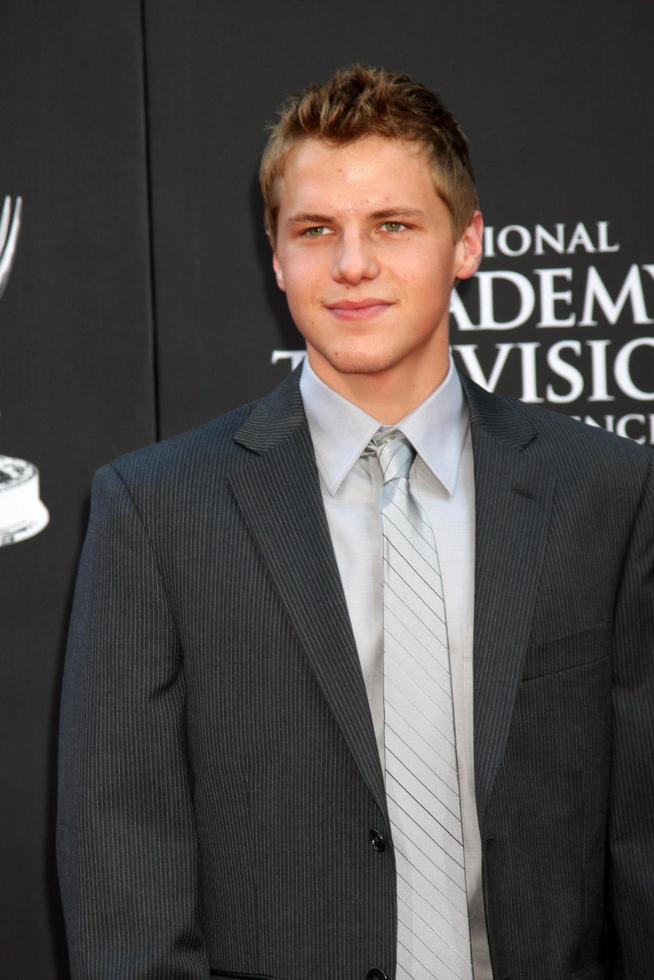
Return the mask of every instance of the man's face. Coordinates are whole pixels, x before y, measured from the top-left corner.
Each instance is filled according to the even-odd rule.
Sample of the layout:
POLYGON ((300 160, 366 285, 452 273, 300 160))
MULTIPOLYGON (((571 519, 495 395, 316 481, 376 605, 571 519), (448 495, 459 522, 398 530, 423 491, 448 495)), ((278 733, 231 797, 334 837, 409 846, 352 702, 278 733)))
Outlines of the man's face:
POLYGON ((343 374, 410 373, 429 359, 437 373, 447 362, 449 299, 454 280, 468 278, 476 271, 481 254, 482 217, 477 213, 459 241, 454 243, 450 213, 435 190, 424 147, 404 141, 370 136, 338 148, 316 139, 306 139, 291 150, 280 182, 277 239, 273 262, 278 284, 286 293, 291 315, 305 339, 312 367, 329 384, 343 374))

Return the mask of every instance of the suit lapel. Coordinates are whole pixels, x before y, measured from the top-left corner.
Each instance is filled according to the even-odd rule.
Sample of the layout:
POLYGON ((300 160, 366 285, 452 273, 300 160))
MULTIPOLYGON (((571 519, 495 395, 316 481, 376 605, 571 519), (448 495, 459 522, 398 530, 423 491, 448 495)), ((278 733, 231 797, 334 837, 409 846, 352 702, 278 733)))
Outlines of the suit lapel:
MULTIPOLYGON (((282 598, 309 661, 359 769, 381 811, 386 814, 385 790, 366 691, 324 510, 313 449, 298 385, 297 371, 267 398, 257 404, 234 438, 254 455, 230 477, 233 492, 282 598)), ((470 408, 475 474, 476 544, 474 648, 474 723, 476 798, 481 821, 506 744, 516 692, 522 670, 545 545, 554 481, 534 450, 538 436, 522 406, 490 395, 462 376, 470 408)))
POLYGON ((536 447, 538 436, 522 406, 490 395, 464 378, 464 386, 470 407, 475 479, 476 525, 475 613, 474 622, 474 729, 476 794, 478 812, 481 821, 506 744, 518 684, 521 676, 545 547, 554 483, 552 473, 543 466, 536 447))
POLYGON ((231 485, 245 519, 259 547, 322 690, 341 729, 357 765, 382 813, 386 813, 384 785, 367 695, 325 514, 311 439, 298 386, 297 371, 270 396, 258 403, 234 438, 255 454, 230 477, 231 485))

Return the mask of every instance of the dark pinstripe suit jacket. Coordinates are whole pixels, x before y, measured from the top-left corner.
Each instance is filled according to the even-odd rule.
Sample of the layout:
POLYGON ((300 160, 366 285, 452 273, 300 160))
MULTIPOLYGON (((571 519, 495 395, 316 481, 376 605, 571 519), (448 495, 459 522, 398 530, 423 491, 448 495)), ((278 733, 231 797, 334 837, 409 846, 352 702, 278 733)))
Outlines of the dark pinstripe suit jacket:
MULTIPOLYGON (((389 836, 382 775, 362 676, 322 505, 313 451, 295 375, 267 398, 177 438, 130 455, 99 471, 78 582, 63 693, 60 781, 59 865, 74 977, 131 978, 269 977, 275 980, 364 980, 372 967, 394 976, 395 906, 393 849, 370 847, 371 827, 389 836)), ((654 975, 654 453, 570 420, 486 393, 465 381, 472 419, 477 525, 474 668, 476 788, 484 855, 484 889, 495 980, 645 979, 654 975)))

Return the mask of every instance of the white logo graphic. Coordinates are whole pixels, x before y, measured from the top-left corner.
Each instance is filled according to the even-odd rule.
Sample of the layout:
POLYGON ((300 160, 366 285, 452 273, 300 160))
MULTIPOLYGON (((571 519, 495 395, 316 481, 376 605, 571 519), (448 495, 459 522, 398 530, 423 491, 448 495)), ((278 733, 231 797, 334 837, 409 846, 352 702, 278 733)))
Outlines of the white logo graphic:
POLYGON ((6 288, 13 264, 18 237, 21 223, 22 197, 16 197, 15 205, 12 210, 12 200, 10 196, 5 196, 0 221, 0 296, 1 298, 6 288))
POLYGON ((290 370, 294 370, 298 365, 302 363, 306 356, 306 349, 296 350, 282 350, 276 349, 272 351, 271 358, 271 364, 277 364, 278 362, 287 360, 290 361, 290 370))
MULTIPOLYGON (((38 470, 33 464, 25 460, 0 455, 0 547, 21 541, 39 533, 49 523, 49 512, 40 500, 38 470)), ((6 195, 0 217, 0 298, 4 293, 12 267, 21 223, 22 199, 17 196, 13 210, 11 198, 6 195)))
POLYGON ((30 462, 0 455, 0 547, 19 542, 35 535, 45 528, 49 521, 49 513, 41 501, 39 493, 39 474, 35 466, 30 462))

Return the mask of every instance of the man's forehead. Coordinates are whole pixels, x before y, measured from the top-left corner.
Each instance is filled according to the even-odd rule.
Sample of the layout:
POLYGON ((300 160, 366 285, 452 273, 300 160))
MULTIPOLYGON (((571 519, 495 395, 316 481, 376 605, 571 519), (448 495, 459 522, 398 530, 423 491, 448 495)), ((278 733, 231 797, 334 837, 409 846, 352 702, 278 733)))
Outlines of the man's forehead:
POLYGON ((367 136, 345 144, 337 145, 313 138, 306 138, 292 148, 288 155, 284 169, 278 180, 278 200, 293 198, 293 208, 307 209, 320 199, 333 202, 333 207, 378 209, 392 204, 399 206, 402 201, 394 199, 401 188, 404 208, 417 207, 411 200, 417 192, 431 186, 431 175, 425 148, 419 143, 376 136, 367 136), (406 181, 407 171, 411 174, 411 181, 406 181))

